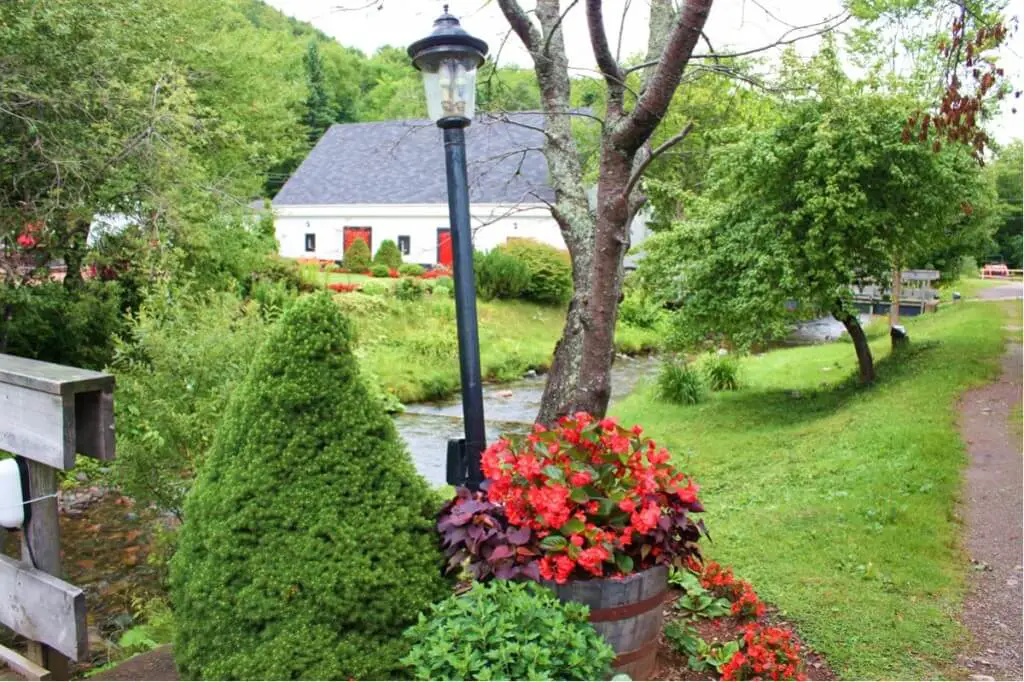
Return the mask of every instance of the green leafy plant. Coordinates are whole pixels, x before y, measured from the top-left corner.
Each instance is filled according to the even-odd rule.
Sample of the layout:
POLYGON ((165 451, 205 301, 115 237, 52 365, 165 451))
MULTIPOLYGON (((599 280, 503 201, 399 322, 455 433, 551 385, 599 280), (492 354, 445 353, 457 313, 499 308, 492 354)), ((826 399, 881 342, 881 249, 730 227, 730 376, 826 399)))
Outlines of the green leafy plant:
POLYGON ((195 473, 205 458, 230 397, 247 372, 251 359, 270 329, 260 303, 241 304, 235 296, 226 293, 205 296, 173 288, 150 298, 130 321, 129 332, 116 340, 114 357, 109 368, 117 376, 117 397, 115 404, 118 455, 112 464, 114 477, 121 489, 141 504, 154 504, 162 511, 181 517, 184 500, 195 473))
POLYGON ((415 301, 423 298, 426 292, 426 290, 422 283, 417 280, 408 278, 403 278, 397 282, 394 288, 394 296, 398 299, 404 301, 415 301))
POLYGON ((633 289, 626 294, 619 307, 619 320, 624 323, 640 329, 654 329, 665 315, 661 303, 652 297, 637 289, 633 289))
POLYGON ((393 288, 390 284, 380 282, 368 281, 359 287, 359 291, 364 294, 372 296, 383 296, 388 295, 392 292, 393 288))
POLYGON ((416 277, 424 275, 425 270, 422 266, 414 263, 403 263, 398 268, 399 274, 403 276, 409 276, 416 277))
POLYGON ((686 657, 688 667, 697 672, 720 671, 722 667, 729 663, 740 649, 741 643, 736 640, 720 643, 710 644, 701 637, 691 622, 687 620, 675 620, 670 622, 665 626, 664 633, 665 637, 677 652, 686 657))
POLYGON ((739 371, 739 364, 733 357, 728 355, 709 354, 701 361, 701 367, 708 386, 713 391, 733 391, 738 389, 739 385, 738 375, 739 371))
POLYGON ((354 327, 327 294, 313 294, 300 299, 282 316, 257 354, 244 382, 234 391, 210 453, 187 500, 177 551, 171 562, 170 586, 176 624, 174 650, 180 674, 187 679, 393 679, 401 670, 400 660, 408 648, 400 635, 428 605, 450 593, 440 573, 441 559, 433 527, 439 499, 417 473, 388 415, 367 389, 350 346, 354 327))
POLYGON ((375 264, 382 265, 390 269, 398 269, 402 264, 402 255, 394 241, 389 239, 385 239, 380 244, 373 260, 375 264))
POLYGON ((557 248, 532 239, 515 239, 496 249, 519 260, 527 269, 529 276, 529 281, 522 294, 526 299, 545 304, 555 305, 565 303, 572 293, 572 272, 568 253, 557 248))
POLYGON ((343 256, 343 266, 351 272, 364 272, 370 267, 371 261, 371 256, 369 247, 366 241, 361 238, 356 238, 345 248, 343 256))
POLYGON ((485 584, 477 583, 467 594, 449 597, 435 606, 403 635, 412 647, 403 661, 417 680, 463 680, 474 679, 521 680, 585 680, 604 679, 615 653, 588 622, 588 607, 577 603, 562 603, 548 590, 533 582, 498 581, 485 584))
POLYGON ((682 360, 668 359, 661 366, 657 379, 657 390, 659 398, 668 402, 684 405, 693 405, 702 401, 704 394, 704 388, 700 374, 696 369, 682 360))
POLYGON ((482 300, 521 298, 530 284, 531 274, 525 262, 501 249, 496 248, 484 254, 477 253, 474 263, 477 292, 482 300))
POLYGON ((385 278, 389 277, 390 271, 389 266, 382 264, 375 264, 370 267, 370 272, 373 277, 378 278, 385 278))

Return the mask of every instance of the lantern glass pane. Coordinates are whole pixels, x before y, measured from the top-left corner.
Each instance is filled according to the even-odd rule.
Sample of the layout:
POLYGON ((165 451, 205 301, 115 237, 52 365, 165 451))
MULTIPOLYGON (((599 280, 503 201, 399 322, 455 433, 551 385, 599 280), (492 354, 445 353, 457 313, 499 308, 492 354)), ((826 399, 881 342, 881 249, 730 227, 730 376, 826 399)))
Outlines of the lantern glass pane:
POLYGON ((475 85, 477 60, 471 55, 446 53, 438 55, 436 59, 425 59, 420 62, 427 102, 428 114, 434 121, 449 117, 461 117, 472 119, 475 112, 475 85))

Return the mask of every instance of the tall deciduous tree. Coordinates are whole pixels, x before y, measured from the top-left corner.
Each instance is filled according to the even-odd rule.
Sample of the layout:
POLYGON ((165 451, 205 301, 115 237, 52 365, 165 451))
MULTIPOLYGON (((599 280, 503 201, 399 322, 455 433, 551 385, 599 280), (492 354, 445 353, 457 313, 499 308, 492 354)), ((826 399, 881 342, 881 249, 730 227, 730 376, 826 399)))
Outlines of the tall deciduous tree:
POLYGON ((690 344, 721 335, 744 347, 786 334, 794 301, 808 311, 831 313, 847 328, 854 345, 863 384, 874 380, 872 353, 851 304, 851 287, 869 282, 886 283, 895 254, 899 253, 910 266, 962 241, 962 235, 990 215, 991 191, 967 147, 955 146, 935 154, 927 144, 905 144, 899 139, 906 102, 878 95, 851 94, 794 104, 782 122, 768 130, 747 136, 720 151, 710 174, 708 190, 694 203, 691 219, 652 239, 641 267, 643 280, 663 298, 672 298, 680 305, 675 321, 680 340, 690 344))
POLYGON ((606 109, 601 131, 596 205, 592 211, 584 187, 582 169, 573 132, 569 70, 561 23, 577 1, 538 0, 531 15, 516 0, 497 0, 503 14, 532 58, 541 95, 541 105, 546 117, 544 149, 555 199, 551 209, 572 258, 574 289, 562 337, 558 342, 537 420, 548 423, 560 415, 579 410, 604 415, 610 398, 610 369, 613 358, 613 344, 623 272, 622 262, 629 245, 629 225, 644 201, 637 183, 650 160, 687 135, 686 127, 652 151, 646 146, 666 113, 707 21, 714 0, 685 0, 678 10, 671 0, 651 0, 651 31, 643 87, 638 92, 627 84, 628 71, 615 57, 609 42, 601 0, 585 0, 585 11, 592 50, 606 89, 606 109))

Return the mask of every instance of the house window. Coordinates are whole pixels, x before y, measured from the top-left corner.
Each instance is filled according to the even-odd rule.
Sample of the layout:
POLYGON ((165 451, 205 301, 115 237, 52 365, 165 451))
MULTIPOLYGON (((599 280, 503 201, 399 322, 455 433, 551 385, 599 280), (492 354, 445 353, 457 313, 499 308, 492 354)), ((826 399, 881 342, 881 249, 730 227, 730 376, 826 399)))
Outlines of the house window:
POLYGON ((315 233, 305 233, 305 252, 315 252, 316 248, 316 237, 315 233))
POLYGON ((399 250, 402 255, 409 255, 411 247, 410 237, 406 235, 401 235, 403 236, 398 236, 397 244, 399 250))

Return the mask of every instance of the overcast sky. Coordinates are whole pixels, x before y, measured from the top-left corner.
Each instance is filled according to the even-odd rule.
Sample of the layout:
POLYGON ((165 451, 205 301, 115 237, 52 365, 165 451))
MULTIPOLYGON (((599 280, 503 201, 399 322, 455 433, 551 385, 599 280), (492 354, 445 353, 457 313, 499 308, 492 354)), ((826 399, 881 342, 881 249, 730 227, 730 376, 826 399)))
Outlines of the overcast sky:
MULTIPOLYGON (((269 4, 299 19, 309 22, 344 45, 355 47, 369 54, 382 45, 405 46, 429 32, 433 21, 441 12, 443 0, 267 0, 269 4)), ((841 0, 717 0, 713 6, 706 32, 718 51, 728 47, 750 49, 775 42, 793 26, 806 25, 838 15, 841 11, 841 0)), ((605 0, 605 20, 613 50, 619 38, 619 27, 625 2, 629 5, 621 37, 622 58, 645 51, 647 36, 648 0, 605 0)), ((509 28, 495 0, 449 0, 451 12, 460 18, 465 29, 487 41, 494 55, 509 28)), ((563 21, 570 66, 581 76, 595 67, 586 29, 583 3, 577 3, 563 21)), ((1017 36, 1003 55, 1004 68, 1013 76, 1016 88, 1024 87, 1024 62, 1021 36, 1017 36)), ((992 126, 996 139, 1002 141, 1024 136, 1021 126, 1021 114, 1011 116, 1008 103, 992 126)), ((500 55, 501 62, 529 66, 530 60, 516 37, 511 36, 500 55)), ((802 54, 813 54, 818 41, 813 38, 796 43, 802 54)), ((1010 14, 1024 17, 1024 0, 1010 0, 1010 14)), ((519 0, 525 9, 533 7, 533 0, 519 0)))

